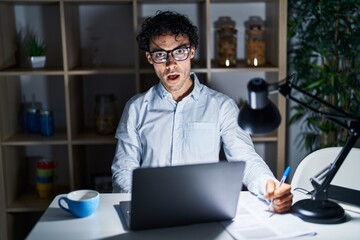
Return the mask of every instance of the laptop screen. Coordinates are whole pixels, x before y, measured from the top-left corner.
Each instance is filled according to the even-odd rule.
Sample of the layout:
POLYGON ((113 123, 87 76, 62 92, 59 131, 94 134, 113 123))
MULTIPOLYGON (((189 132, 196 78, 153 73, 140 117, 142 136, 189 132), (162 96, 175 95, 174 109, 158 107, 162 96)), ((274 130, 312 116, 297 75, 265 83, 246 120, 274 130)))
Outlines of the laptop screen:
POLYGON ((242 186, 242 181, 245 162, 233 162, 221 161, 217 163, 213 163, 154 168, 141 168, 134 170, 133 175, 132 197, 130 213, 130 230, 143 229, 184 225, 232 219, 235 215, 239 196, 242 186))

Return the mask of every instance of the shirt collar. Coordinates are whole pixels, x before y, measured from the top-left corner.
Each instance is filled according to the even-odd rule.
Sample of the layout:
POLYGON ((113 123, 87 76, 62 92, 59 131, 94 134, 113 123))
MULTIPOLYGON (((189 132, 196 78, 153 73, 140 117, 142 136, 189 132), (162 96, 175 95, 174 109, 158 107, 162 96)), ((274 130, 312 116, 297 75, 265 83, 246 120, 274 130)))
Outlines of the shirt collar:
MULTIPOLYGON (((190 76, 194 83, 194 87, 192 91, 189 95, 190 96, 195 100, 196 100, 199 98, 202 87, 203 87, 196 75, 196 74, 192 72, 191 71, 190 76)), ((157 86, 157 91, 160 97, 163 99, 167 96, 171 96, 171 95, 164 87, 160 81, 159 84, 157 86)))

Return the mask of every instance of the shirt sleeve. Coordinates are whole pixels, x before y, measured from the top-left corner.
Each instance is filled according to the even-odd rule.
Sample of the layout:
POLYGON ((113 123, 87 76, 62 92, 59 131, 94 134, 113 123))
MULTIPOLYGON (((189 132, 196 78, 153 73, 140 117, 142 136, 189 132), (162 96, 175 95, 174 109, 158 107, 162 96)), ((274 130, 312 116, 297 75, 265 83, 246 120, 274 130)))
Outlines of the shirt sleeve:
POLYGON ((247 186, 248 190, 257 195, 263 195, 265 192, 266 182, 268 179, 272 179, 276 180, 273 174, 265 162, 255 151, 254 146, 249 134, 244 131, 238 124, 237 121, 239 113, 239 109, 236 104, 232 99, 227 100, 223 105, 220 116, 222 116, 221 125, 221 133, 224 151, 228 161, 245 161, 246 164, 244 174, 243 183, 247 186))
POLYGON ((132 173, 134 169, 140 167, 141 151, 141 143, 137 131, 135 121, 135 116, 134 112, 131 108, 131 104, 127 103, 124 110, 117 129, 115 136, 117 139, 117 145, 113 161, 111 168, 112 172, 112 178, 113 192, 131 192, 132 182, 132 173))

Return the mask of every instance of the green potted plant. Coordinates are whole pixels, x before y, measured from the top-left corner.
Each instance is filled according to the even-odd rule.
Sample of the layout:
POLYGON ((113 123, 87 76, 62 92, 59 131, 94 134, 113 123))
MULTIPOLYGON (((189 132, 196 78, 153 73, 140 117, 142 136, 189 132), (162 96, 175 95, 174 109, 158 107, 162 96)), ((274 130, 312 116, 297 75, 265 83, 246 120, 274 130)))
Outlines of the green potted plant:
MULTIPOLYGON (((339 1, 335 0, 320 1, 308 0, 289 0, 288 4, 288 47, 289 51, 288 60, 290 73, 297 72, 297 84, 302 88, 344 111, 359 116, 360 114, 360 27, 360 2, 356 0, 339 1)), ((304 145, 306 150, 310 151, 329 146, 342 146, 347 138, 348 134, 344 128, 309 111, 299 104, 291 108, 293 114, 290 119, 290 124, 302 120, 300 131, 300 140, 304 145)), ((304 97, 304 101, 320 110, 327 111, 326 106, 321 105, 308 98, 304 97)))
POLYGON ((35 36, 34 34, 31 34, 27 40, 26 43, 26 49, 30 58, 30 60, 32 68, 42 68, 45 66, 46 58, 45 53, 46 55, 46 44, 35 36))

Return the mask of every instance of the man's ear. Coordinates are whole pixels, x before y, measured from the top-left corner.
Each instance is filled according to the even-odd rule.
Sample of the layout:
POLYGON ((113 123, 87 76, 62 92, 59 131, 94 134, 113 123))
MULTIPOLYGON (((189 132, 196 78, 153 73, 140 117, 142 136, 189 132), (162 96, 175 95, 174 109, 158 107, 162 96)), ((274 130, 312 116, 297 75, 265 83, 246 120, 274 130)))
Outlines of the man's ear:
POLYGON ((153 64, 153 62, 149 52, 146 52, 146 58, 150 64, 153 64))
POLYGON ((196 49, 195 48, 191 48, 190 51, 190 59, 193 59, 195 56, 196 49))

